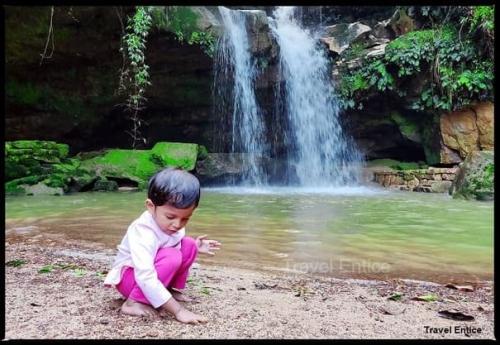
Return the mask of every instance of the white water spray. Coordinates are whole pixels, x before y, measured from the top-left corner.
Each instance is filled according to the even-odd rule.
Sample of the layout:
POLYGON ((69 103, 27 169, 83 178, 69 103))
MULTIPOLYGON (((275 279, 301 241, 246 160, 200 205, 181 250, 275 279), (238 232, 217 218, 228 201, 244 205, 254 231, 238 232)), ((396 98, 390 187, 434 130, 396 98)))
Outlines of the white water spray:
POLYGON ((271 27, 280 48, 280 60, 282 77, 285 81, 286 97, 286 111, 290 125, 290 135, 294 144, 290 155, 291 165, 295 167, 296 172, 302 186, 343 186, 357 183, 359 179, 359 166, 362 161, 361 155, 343 133, 338 117, 339 111, 328 69, 328 60, 323 50, 317 46, 317 41, 308 30, 301 27, 294 17, 295 7, 278 7, 274 13, 275 20, 271 20, 271 27))
MULTIPOLYGON (((266 177, 262 169, 259 159, 265 153, 266 149, 264 130, 264 122, 255 97, 254 88, 254 82, 256 74, 256 68, 250 52, 248 36, 246 30, 246 20, 245 11, 233 11, 219 5, 219 11, 221 15, 225 29, 224 33, 219 42, 217 53, 215 73, 216 73, 215 83, 219 93, 224 89, 230 92, 220 95, 216 101, 221 104, 217 107, 222 112, 232 111, 231 122, 231 152, 240 152, 247 153, 250 168, 244 179, 243 184, 259 186, 266 183, 266 177)), ((217 115, 225 117, 225 113, 217 115)))

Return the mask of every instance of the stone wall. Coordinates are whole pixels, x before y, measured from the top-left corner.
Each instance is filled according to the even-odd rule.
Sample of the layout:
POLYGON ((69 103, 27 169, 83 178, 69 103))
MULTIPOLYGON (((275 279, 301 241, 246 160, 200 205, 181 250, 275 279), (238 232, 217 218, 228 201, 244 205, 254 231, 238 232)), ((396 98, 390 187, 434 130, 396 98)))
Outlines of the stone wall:
POLYGON ((449 191, 459 169, 458 167, 450 168, 440 168, 430 167, 426 169, 424 169, 393 171, 375 171, 373 174, 374 181, 385 187, 407 191, 426 192, 444 193, 449 191))

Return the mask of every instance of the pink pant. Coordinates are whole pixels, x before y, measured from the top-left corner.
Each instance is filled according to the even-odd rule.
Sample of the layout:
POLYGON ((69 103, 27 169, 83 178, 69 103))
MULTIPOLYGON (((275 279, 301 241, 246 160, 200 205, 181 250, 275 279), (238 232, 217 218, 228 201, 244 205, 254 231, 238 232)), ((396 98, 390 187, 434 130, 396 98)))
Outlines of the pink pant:
MULTIPOLYGON (((156 255, 154 265, 159 279, 165 287, 170 288, 183 289, 185 286, 190 267, 194 261, 197 255, 197 247, 193 238, 185 236, 181 241, 181 246, 180 250, 175 248, 163 248, 159 249, 156 255)), ((116 287, 121 294, 125 297, 146 304, 151 304, 146 298, 135 280, 133 267, 126 267, 122 272, 122 277, 120 282, 116 287)))

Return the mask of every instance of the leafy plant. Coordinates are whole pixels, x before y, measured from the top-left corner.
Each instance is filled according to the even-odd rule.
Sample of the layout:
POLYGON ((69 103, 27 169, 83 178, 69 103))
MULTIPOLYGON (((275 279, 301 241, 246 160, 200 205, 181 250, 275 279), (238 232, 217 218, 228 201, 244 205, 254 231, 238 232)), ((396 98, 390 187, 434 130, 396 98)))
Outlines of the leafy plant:
POLYGON ((67 269, 78 269, 78 266, 74 264, 60 263, 56 263, 58 264, 53 265, 64 270, 67 269))
POLYGON ((22 265, 28 263, 24 260, 20 259, 14 259, 16 260, 11 260, 5 263, 6 266, 13 267, 18 267, 22 265))
POLYGON ((96 272, 96 276, 102 279, 106 277, 106 273, 105 272, 97 271, 96 272))
POLYGON ((395 292, 391 294, 392 295, 388 297, 388 300, 398 301, 402 299, 403 294, 399 292, 395 292))
POLYGON ((38 272, 39 273, 49 273, 53 271, 54 267, 53 265, 49 264, 50 265, 46 265, 41 268, 38 272))
POLYGON ((85 269, 77 268, 75 270, 74 268, 73 274, 77 277, 81 277, 85 275, 86 275, 86 271, 85 269))
POLYGON ((208 295, 210 295, 210 292, 208 288, 206 287, 202 287, 200 290, 201 293, 208 295))
POLYGON ((478 28, 482 28, 482 29, 490 32, 494 32, 494 6, 476 6, 478 7, 473 7, 472 12, 472 16, 470 20, 471 24, 471 30, 478 28))
POLYGON ((143 109, 146 99, 144 96, 147 86, 151 85, 149 78, 149 67, 145 62, 146 39, 149 33, 151 27, 152 19, 146 7, 141 6, 137 6, 134 16, 128 18, 127 31, 122 39, 122 46, 120 50, 123 54, 124 60, 128 62, 128 67, 122 69, 119 91, 128 91, 128 98, 126 102, 126 107, 131 114, 130 119, 132 122, 132 130, 126 132, 132 137, 132 147, 135 148, 138 142, 146 143, 146 139, 142 135, 140 129, 142 122, 139 116, 139 112, 143 109))
POLYGON ((179 42, 185 42, 191 45, 196 44, 201 46, 203 50, 208 56, 213 57, 215 53, 216 38, 210 30, 204 31, 200 31, 197 26, 198 18, 198 14, 187 6, 168 6, 164 7, 149 7, 149 9, 153 19, 153 25, 160 29, 169 31, 175 34, 176 38, 179 42))
POLYGON ((361 66, 343 71, 339 84, 340 106, 345 109, 362 107, 362 101, 368 99, 378 93, 387 93, 388 97, 399 96, 402 102, 409 102, 409 108, 424 112, 433 112, 457 110, 476 101, 493 100, 493 59, 488 59, 488 54, 484 54, 485 48, 472 31, 463 36, 458 21, 451 21, 446 18, 459 15, 465 16, 466 20, 461 23, 483 23, 481 27, 492 27, 487 24, 493 10, 487 6, 483 9, 475 8, 471 10, 467 8, 458 9, 442 8, 434 16, 444 16, 442 24, 429 29, 413 31, 399 37, 388 44, 382 57, 365 58, 361 66), (418 97, 407 98, 407 89, 413 87, 415 76, 426 75, 418 97))
POLYGON ((413 300, 429 302, 437 301, 438 300, 438 296, 434 294, 429 294, 425 295, 419 296, 412 298, 413 300))

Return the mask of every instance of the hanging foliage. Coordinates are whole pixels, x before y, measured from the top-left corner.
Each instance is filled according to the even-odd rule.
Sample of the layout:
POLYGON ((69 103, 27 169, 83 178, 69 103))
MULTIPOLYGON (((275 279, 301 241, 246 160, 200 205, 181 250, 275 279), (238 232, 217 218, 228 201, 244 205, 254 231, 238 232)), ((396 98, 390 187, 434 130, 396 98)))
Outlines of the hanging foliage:
POLYGON ((126 103, 127 109, 130 114, 130 119, 132 122, 132 129, 126 132, 132 137, 132 147, 135 148, 140 141, 146 144, 146 140, 142 135, 140 130, 143 121, 139 118, 139 113, 144 107, 146 100, 144 96, 147 86, 151 84, 149 77, 149 66, 145 63, 146 40, 150 30, 152 21, 151 16, 148 12, 146 7, 137 6, 135 14, 128 18, 128 24, 126 28, 126 32, 122 39, 122 46, 120 50, 124 56, 125 64, 120 77, 120 91, 127 92, 128 96, 126 103))

